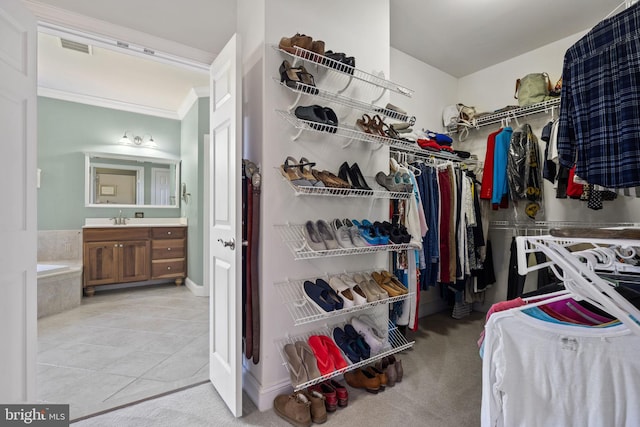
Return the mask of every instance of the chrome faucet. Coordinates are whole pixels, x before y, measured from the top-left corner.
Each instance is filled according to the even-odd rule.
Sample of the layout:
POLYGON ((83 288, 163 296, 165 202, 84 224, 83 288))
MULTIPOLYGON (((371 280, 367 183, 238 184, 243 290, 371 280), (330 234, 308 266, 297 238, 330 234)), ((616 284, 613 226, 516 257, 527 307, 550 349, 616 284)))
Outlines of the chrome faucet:
POLYGON ((114 221, 114 225, 124 225, 128 224, 125 222, 130 218, 124 217, 123 218, 122 211, 123 210, 119 210, 119 214, 118 217, 115 217, 109 218, 114 221))

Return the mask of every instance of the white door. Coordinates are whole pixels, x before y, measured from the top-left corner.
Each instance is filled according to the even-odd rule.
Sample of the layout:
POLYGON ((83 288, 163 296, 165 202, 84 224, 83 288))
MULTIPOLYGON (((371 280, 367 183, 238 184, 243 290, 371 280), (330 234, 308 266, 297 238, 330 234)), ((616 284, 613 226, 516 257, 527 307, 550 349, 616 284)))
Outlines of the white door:
POLYGON ((170 205, 170 169, 152 168, 151 197, 151 205, 170 205))
POLYGON ((36 21, 20 0, 1 0, 0 5, 0 127, 2 134, 0 145, 0 180, 3 184, 4 202, 0 211, 0 303, 0 403, 35 402, 36 393, 37 315, 36 271, 37 249, 36 174, 37 153, 36 90, 36 21))
POLYGON ((241 68, 238 36, 234 35, 213 62, 210 73, 210 140, 211 146, 208 182, 209 194, 207 225, 209 233, 208 243, 209 253, 207 259, 209 274, 210 298, 210 380, 235 417, 242 416, 241 351, 241 241, 241 189, 241 160, 242 154, 241 113, 241 68))

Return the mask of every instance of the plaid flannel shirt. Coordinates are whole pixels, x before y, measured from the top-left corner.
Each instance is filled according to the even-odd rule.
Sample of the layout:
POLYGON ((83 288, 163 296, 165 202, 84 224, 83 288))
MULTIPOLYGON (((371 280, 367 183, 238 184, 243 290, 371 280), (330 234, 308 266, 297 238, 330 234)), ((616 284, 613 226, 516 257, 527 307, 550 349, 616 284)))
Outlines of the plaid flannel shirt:
POLYGON ((640 2, 617 15, 602 21, 580 40, 567 50, 564 60, 559 126, 557 143, 560 164, 568 168, 576 164, 576 174, 590 183, 610 188, 622 188, 640 185, 640 2))

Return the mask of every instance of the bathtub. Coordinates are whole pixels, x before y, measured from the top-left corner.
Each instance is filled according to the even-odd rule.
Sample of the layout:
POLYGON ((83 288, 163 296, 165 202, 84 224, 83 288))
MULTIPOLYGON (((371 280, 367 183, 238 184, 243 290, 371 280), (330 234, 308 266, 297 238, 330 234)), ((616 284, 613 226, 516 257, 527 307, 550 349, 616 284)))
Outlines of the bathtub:
POLYGON ((61 262, 48 262, 37 265, 37 294, 38 318, 45 316, 62 312, 80 305, 82 296, 82 265, 74 261, 68 262, 65 261, 61 262))

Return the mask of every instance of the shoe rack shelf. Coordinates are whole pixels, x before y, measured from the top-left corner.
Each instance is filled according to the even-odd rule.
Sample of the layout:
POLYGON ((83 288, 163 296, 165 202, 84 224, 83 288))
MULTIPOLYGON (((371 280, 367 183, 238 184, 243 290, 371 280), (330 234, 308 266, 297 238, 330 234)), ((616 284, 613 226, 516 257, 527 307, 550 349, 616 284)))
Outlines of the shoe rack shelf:
MULTIPOLYGON (((312 304, 305 298, 303 285, 306 280, 314 281, 319 277, 314 278, 280 282, 274 284, 294 321, 295 326, 311 323, 316 321, 335 317, 350 313, 362 311, 380 305, 386 305, 412 297, 414 293, 409 293, 398 296, 375 301, 364 304, 329 312, 325 312, 320 310, 312 304)), ((324 275, 323 279, 328 282, 329 280, 329 275, 324 275)))
POLYGON ((349 255, 355 255, 384 252, 401 251, 415 248, 410 244, 392 244, 350 248, 340 248, 336 249, 315 251, 310 248, 307 243, 304 234, 305 225, 293 224, 287 224, 283 225, 275 225, 276 229, 280 232, 282 240, 286 243, 296 260, 331 257, 349 255))
MULTIPOLYGON (((353 364, 341 350, 343 357, 348 364, 347 367, 334 371, 326 375, 313 379, 301 384, 293 386, 295 391, 297 391, 322 382, 329 379, 364 366, 379 360, 385 357, 405 350, 412 347, 416 341, 408 341, 405 336, 401 333, 394 324, 388 321, 388 329, 387 342, 384 348, 377 354, 353 364)), ((284 365, 289 369, 286 355, 284 351, 285 344, 292 344, 298 341, 308 341, 309 337, 313 335, 326 335, 332 339, 332 329, 335 327, 343 327, 345 324, 337 324, 330 327, 326 327, 312 331, 302 335, 298 335, 294 337, 287 337, 275 343, 279 349, 284 365)))
POLYGON ((348 147, 352 141, 356 140, 372 144, 379 144, 378 148, 382 146, 387 146, 394 151, 418 155, 419 156, 427 156, 440 159, 460 162, 465 160, 454 154, 424 150, 414 142, 409 142, 379 135, 368 134, 357 129, 343 124, 335 127, 297 118, 293 113, 282 110, 275 111, 292 126, 299 130, 298 134, 291 138, 295 141, 303 131, 310 131, 336 137, 341 137, 350 140, 342 148, 348 147))
MULTIPOLYGON (((387 190, 376 182, 375 177, 366 176, 365 180, 372 190, 366 190, 350 188, 319 187, 309 186, 298 186, 294 184, 289 180, 283 177, 283 181, 287 182, 296 196, 312 196, 335 197, 347 197, 383 199, 392 199, 396 200, 409 199, 413 193, 403 192, 393 192, 387 190)), ((279 168, 276 168, 280 176, 279 168)))
POLYGON ((346 74, 349 78, 349 84, 354 79, 359 80, 378 87, 395 92, 408 97, 412 97, 414 91, 412 90, 376 75, 371 74, 319 54, 296 46, 293 53, 280 49, 279 46, 274 44, 272 48, 294 59, 298 59, 310 62, 317 66, 331 71, 346 74))
POLYGON ((274 78, 274 81, 279 82, 282 86, 299 95, 295 102, 288 108, 291 110, 298 105, 301 95, 310 95, 320 99, 367 113, 371 115, 377 114, 381 114, 391 119, 403 122, 409 122, 410 120, 408 115, 386 108, 378 106, 374 104, 353 99, 349 97, 320 88, 302 83, 297 81, 295 88, 288 86, 283 82, 280 82, 279 79, 274 78))

